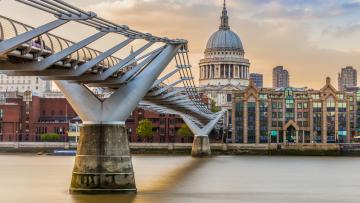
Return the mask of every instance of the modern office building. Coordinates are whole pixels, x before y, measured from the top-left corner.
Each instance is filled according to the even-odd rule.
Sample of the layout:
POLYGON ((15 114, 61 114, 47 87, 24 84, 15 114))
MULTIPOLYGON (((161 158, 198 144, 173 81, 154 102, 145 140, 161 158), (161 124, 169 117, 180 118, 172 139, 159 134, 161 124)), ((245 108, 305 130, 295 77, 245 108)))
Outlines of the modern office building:
POLYGON ((338 75, 338 89, 341 91, 345 91, 343 90, 350 89, 356 87, 357 87, 357 70, 355 69, 351 66, 347 66, 347 67, 341 69, 341 71, 338 75))
POLYGON ((360 91, 356 92, 348 92, 338 91, 331 85, 330 78, 327 78, 325 86, 319 90, 289 88, 281 88, 275 89, 267 88, 257 89, 252 82, 248 88, 234 95, 232 120, 233 120, 233 128, 232 141, 239 143, 338 143, 347 143, 352 141, 355 136, 357 136, 360 128, 360 91))
POLYGON ((258 88, 263 88, 263 75, 258 73, 251 73, 250 76, 250 80, 253 81, 254 85, 258 88))
POLYGON ((273 81, 273 88, 280 88, 289 87, 290 80, 289 77, 289 72, 282 66, 278 66, 274 68, 273 69, 272 77, 273 81))

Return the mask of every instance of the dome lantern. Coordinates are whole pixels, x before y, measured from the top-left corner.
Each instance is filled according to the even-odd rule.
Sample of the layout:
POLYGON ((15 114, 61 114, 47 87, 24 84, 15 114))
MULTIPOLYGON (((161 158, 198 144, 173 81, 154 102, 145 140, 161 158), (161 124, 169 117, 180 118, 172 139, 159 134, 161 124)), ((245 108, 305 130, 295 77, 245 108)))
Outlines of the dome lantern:
POLYGON ((226 50, 242 52, 243 53, 244 51, 242 43, 238 35, 234 32, 230 30, 229 19, 229 18, 226 6, 226 1, 224 0, 223 8, 221 18, 220 16, 221 22, 219 28, 219 30, 212 34, 207 43, 206 49, 205 52, 220 51, 226 50))
POLYGON ((229 18, 227 14, 226 4, 226 0, 224 0, 224 3, 222 13, 221 20, 221 24, 219 28, 219 29, 223 30, 227 30, 230 29, 229 22, 229 18))

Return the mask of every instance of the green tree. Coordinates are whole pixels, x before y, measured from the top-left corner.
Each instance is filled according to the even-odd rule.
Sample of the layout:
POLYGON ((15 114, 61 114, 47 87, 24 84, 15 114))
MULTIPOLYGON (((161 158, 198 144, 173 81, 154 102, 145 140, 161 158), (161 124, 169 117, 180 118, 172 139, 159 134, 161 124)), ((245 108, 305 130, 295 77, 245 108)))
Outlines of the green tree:
POLYGON ((40 136, 40 140, 43 142, 55 142, 60 140, 60 135, 55 133, 44 133, 46 134, 41 134, 40 136))
POLYGON ((193 135, 191 131, 187 125, 185 124, 183 124, 177 131, 177 135, 184 137, 189 137, 193 135))
POLYGON ((144 119, 140 121, 136 130, 137 135, 143 138, 147 138, 146 139, 151 137, 154 136, 153 127, 154 129, 154 127, 151 121, 147 119, 144 119))
POLYGON ((214 100, 211 100, 211 111, 215 113, 220 111, 222 109, 220 107, 216 106, 216 104, 214 100))

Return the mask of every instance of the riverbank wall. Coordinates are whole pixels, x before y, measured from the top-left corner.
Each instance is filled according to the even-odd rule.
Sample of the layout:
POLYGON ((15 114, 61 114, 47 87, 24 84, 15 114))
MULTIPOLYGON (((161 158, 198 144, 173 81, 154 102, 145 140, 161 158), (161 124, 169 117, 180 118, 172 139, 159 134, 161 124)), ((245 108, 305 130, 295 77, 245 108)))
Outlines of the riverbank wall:
MULTIPOLYGON (((213 143, 211 146, 212 154, 215 155, 284 155, 319 156, 360 156, 360 144, 229 144, 213 143)), ((0 142, 0 153, 51 153, 55 150, 69 149, 76 150, 77 144, 75 143, 41 142, 0 142)), ((192 143, 130 143, 130 147, 132 154, 141 154, 178 155, 187 155, 191 153, 192 143)))

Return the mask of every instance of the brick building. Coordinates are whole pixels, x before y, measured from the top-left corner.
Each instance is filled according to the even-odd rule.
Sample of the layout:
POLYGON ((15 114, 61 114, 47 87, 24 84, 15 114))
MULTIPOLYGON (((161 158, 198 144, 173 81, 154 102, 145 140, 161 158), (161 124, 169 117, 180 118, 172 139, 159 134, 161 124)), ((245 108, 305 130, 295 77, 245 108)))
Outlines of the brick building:
POLYGON ((15 92, 10 92, 0 93, 1 97, 0 110, 0 141, 40 141, 40 135, 44 133, 56 133, 61 136, 60 141, 67 141, 67 133, 69 125, 69 120, 74 117, 76 117, 76 114, 65 98, 51 98, 41 97, 34 95, 29 90, 23 93, 15 92))
MULTIPOLYGON (((79 134, 78 130, 81 125, 81 121, 70 105, 61 93, 54 92, 40 96, 34 95, 29 91, 23 93, 19 92, 0 92, 0 141, 10 141, 33 142, 40 141, 40 135, 46 133, 58 133, 61 137, 60 141, 69 141, 69 128, 71 128, 71 140, 74 142, 79 134)), ((128 130, 130 142, 154 142, 161 143, 170 142, 187 143, 192 142, 193 137, 184 137, 178 136, 176 132, 184 123, 182 119, 178 116, 170 114, 160 114, 155 112, 137 108, 134 111, 126 122, 128 130), (136 129, 139 122, 144 119, 149 119, 154 126, 154 131, 155 135, 151 138, 146 140, 142 139, 136 135, 136 129)), ((216 136, 212 136, 212 141, 220 141, 222 137, 216 136)))
POLYGON ((184 124, 183 120, 178 116, 171 114, 160 114, 155 112, 149 111, 140 108, 136 108, 126 122, 126 125, 128 130, 129 140, 131 142, 143 142, 144 140, 138 136, 137 137, 136 131, 139 121, 146 119, 150 120, 154 126, 153 130, 155 134, 152 138, 145 141, 149 142, 164 143, 170 142, 170 143, 174 142, 183 143, 192 142, 193 137, 181 137, 176 134, 177 130, 184 124))

